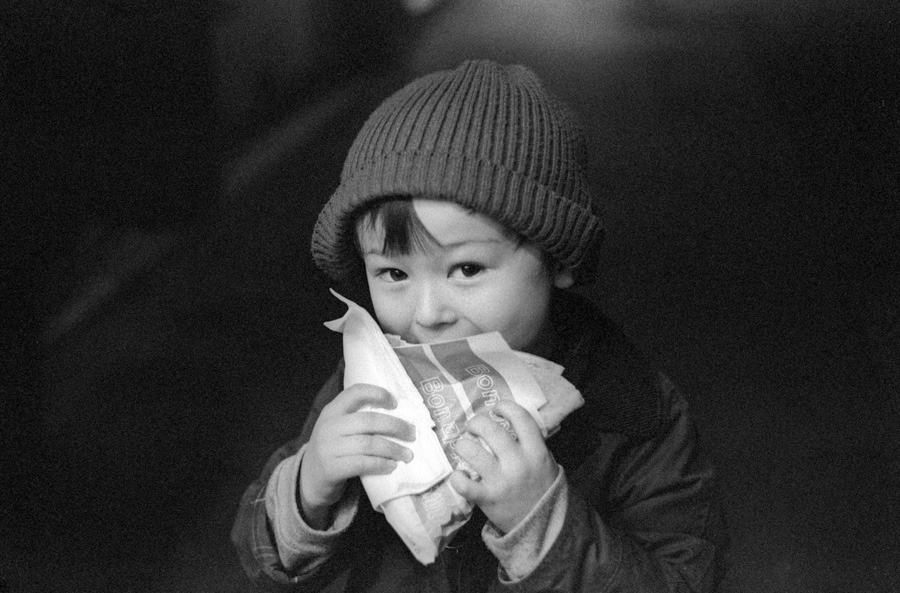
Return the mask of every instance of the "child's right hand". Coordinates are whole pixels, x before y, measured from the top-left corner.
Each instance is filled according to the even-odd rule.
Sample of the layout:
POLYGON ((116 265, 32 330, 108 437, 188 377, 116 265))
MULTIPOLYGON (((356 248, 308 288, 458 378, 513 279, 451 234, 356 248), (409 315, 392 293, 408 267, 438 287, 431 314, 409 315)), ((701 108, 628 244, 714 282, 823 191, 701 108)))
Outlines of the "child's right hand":
POLYGON ((385 437, 389 437, 412 442, 415 438, 415 427, 406 421, 375 411, 359 411, 365 405, 387 409, 395 408, 397 404, 393 396, 382 388, 365 384, 356 384, 344 390, 324 407, 314 427, 305 451, 300 470, 299 498, 303 514, 312 527, 321 529, 327 526, 331 507, 341 498, 348 479, 365 475, 387 474, 394 470, 399 461, 408 462, 413 458, 412 450, 385 437))

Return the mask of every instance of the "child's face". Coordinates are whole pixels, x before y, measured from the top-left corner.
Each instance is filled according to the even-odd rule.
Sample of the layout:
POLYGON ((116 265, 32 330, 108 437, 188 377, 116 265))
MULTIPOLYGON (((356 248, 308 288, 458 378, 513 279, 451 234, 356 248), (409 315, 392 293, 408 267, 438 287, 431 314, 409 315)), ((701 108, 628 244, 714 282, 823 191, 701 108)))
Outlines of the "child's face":
POLYGON ((423 225, 435 240, 404 255, 387 256, 383 251, 384 233, 379 224, 372 228, 358 226, 358 236, 375 313, 385 332, 399 335, 408 342, 425 343, 465 337, 495 330, 500 332, 513 349, 523 350, 532 346, 544 326, 547 317, 552 286, 567 287, 573 282, 568 269, 551 274, 546 268, 540 249, 533 245, 516 241, 498 224, 486 216, 468 211, 451 202, 415 199, 412 206, 423 225))

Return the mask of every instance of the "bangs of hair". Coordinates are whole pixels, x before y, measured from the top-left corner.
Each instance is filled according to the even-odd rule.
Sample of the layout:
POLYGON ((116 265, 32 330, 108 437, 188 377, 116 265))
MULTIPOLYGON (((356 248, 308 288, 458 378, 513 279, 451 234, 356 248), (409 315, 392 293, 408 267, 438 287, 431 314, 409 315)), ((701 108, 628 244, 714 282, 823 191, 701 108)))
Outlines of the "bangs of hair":
MULTIPOLYGON (((411 199, 397 198, 376 203, 362 213, 358 219, 358 229, 365 229, 374 233, 383 232, 384 237, 381 251, 388 257, 404 255, 408 255, 413 252, 424 250, 428 244, 436 245, 438 242, 422 223, 415 211, 411 199)), ((358 234, 354 233, 354 238, 359 252, 358 234)))

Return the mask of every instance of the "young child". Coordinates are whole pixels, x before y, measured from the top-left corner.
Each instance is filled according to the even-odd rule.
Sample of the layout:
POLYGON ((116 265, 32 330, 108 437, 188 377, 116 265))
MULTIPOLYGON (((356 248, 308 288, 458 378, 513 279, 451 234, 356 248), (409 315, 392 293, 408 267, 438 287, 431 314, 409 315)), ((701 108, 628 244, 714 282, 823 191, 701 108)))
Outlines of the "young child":
POLYGON ((498 330, 513 349, 527 351, 564 365, 566 378, 580 390, 586 402, 545 442, 534 420, 517 404, 503 401, 493 409, 511 424, 516 439, 483 415, 468 421, 467 432, 487 442, 493 454, 468 437, 457 440, 456 452, 482 476, 478 482, 457 471, 450 478, 453 488, 477 506, 474 515, 432 565, 421 565, 361 493, 359 475, 388 473, 412 457, 413 426, 365 405, 388 409, 396 405, 392 394, 373 386, 355 385, 343 390, 341 366, 318 394, 301 435, 274 454, 259 479, 245 492, 232 535, 248 574, 260 589, 276 591, 635 591, 711 591, 721 575, 727 540, 715 491, 713 469, 700 453, 684 399, 665 377, 653 370, 617 329, 586 300, 565 289, 591 279, 603 228, 585 181, 585 148, 581 133, 564 107, 550 96, 529 68, 471 60, 454 69, 421 77, 391 96, 369 118, 350 149, 338 189, 326 204, 313 230, 312 249, 317 266, 338 283, 365 277, 376 318, 384 331, 421 344, 498 330))

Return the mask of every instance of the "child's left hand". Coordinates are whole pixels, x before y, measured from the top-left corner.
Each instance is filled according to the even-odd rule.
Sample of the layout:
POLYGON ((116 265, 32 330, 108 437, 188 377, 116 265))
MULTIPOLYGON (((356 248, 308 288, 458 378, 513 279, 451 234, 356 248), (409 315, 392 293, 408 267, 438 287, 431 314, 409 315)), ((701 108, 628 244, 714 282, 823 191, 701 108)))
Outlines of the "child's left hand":
POLYGON ((558 466, 546 446, 538 426, 525 409, 510 400, 502 400, 491 409, 510 423, 517 440, 513 438, 504 428, 485 414, 477 414, 467 422, 467 434, 456 441, 454 450, 481 475, 480 480, 472 480, 459 469, 450 476, 451 484, 459 494, 480 507, 490 521, 504 533, 508 533, 525 518, 556 479, 558 466), (481 437, 493 451, 493 455, 478 442, 477 437, 481 437))

